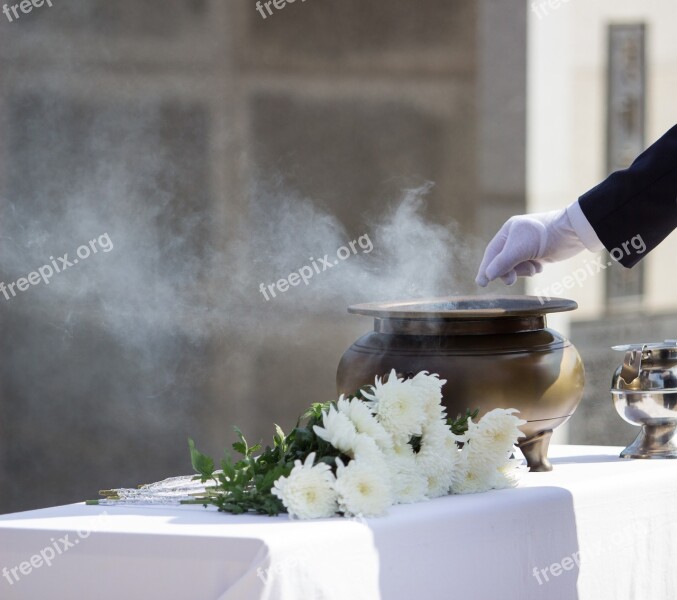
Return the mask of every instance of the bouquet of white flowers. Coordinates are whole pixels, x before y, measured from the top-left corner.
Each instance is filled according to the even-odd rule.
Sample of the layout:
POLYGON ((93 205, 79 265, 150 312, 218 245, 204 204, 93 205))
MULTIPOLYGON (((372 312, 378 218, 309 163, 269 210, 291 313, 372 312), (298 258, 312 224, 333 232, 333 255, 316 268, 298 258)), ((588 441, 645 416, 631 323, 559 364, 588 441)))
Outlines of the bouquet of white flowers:
POLYGON ((523 435, 518 428, 526 422, 515 416, 516 409, 494 409, 475 423, 478 411, 449 420, 443 407, 441 387, 447 382, 423 371, 410 379, 399 378, 393 369, 390 375, 348 397, 342 396, 335 402, 313 405, 300 419, 293 431, 287 435, 276 425, 273 447, 250 446, 236 427, 239 440, 232 447, 244 457, 235 464, 228 455, 217 472, 213 460, 197 451, 193 442, 189 441, 193 466, 206 491, 192 502, 217 506, 219 510, 237 513, 252 511, 271 515, 286 511, 292 518, 309 519, 338 515, 371 517, 384 514, 390 505, 416 502, 453 493, 471 493, 516 486, 518 464, 511 457, 516 440, 523 435))

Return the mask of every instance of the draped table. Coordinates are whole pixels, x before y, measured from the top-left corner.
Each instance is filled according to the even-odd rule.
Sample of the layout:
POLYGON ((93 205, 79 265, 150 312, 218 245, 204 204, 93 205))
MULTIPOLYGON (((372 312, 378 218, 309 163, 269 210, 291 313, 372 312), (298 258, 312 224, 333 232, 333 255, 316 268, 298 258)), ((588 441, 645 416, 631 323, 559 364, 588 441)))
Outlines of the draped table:
POLYGON ((230 516, 197 506, 172 507, 90 506, 76 504, 0 516, 0 599, 62 599, 331 600, 465 599, 472 600, 575 600, 674 600, 677 596, 677 460, 626 461, 618 458, 620 448, 585 446, 553 446, 554 472, 525 474, 518 488, 463 496, 450 496, 412 505, 395 506, 383 518, 292 521, 285 516, 230 516))

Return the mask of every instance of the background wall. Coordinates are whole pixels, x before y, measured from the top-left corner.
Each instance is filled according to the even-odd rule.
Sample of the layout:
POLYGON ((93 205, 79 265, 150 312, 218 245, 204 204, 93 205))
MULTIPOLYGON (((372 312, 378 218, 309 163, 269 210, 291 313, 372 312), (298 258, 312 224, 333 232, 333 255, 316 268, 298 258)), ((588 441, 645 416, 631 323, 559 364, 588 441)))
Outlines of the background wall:
POLYGON ((231 440, 231 425, 237 424, 254 439, 269 438, 273 420, 288 428, 307 403, 333 397, 335 370, 343 350, 372 324, 344 312, 351 302, 433 294, 476 293, 473 277, 484 244, 509 215, 524 211, 526 150, 526 6, 514 0, 335 1, 315 0, 287 5, 264 20, 249 0, 150 0, 146 1, 60 0, 11 22, 0 14, 0 280, 11 282, 107 233, 113 246, 8 300, 0 297, 0 512, 93 498, 99 488, 136 484, 190 471, 185 440, 192 435, 203 450, 216 454, 231 440), (374 248, 269 302, 259 293, 259 283, 271 283, 363 234, 370 236, 374 248))
MULTIPOLYGON (((372 323, 345 313, 349 303, 435 294, 478 294, 473 275, 486 242, 509 215, 564 206, 605 177, 607 32, 610 22, 645 23, 647 34, 646 144, 675 123, 677 41, 671 28, 676 12, 671 2, 469 0, 405 2, 311 0, 289 4, 263 20, 250 0, 120 0, 61 0, 10 22, 0 13, 0 280, 7 284, 107 233, 113 245, 41 284, 0 302, 0 512, 81 500, 108 486, 131 485, 189 471, 185 440, 192 435, 203 450, 219 455, 236 423, 253 439, 269 438, 272 421, 289 428, 306 403, 333 397, 335 369, 343 350, 372 323), (308 284, 266 301, 258 289, 366 234, 374 251, 360 252, 308 284)), ((552 326, 568 332, 583 354, 588 372, 586 395, 569 428, 558 431, 559 441, 627 444, 635 434, 612 410, 607 385, 620 356, 609 350, 610 344, 676 337, 677 283, 669 277, 677 245, 674 234, 644 261, 644 294, 630 306, 607 301, 606 277, 592 277, 564 294, 580 302, 576 314, 550 318, 552 326)), ((528 285, 532 293, 553 284, 593 257, 585 255, 549 269, 528 285)), ((506 293, 502 284, 493 284, 488 292, 506 293)))

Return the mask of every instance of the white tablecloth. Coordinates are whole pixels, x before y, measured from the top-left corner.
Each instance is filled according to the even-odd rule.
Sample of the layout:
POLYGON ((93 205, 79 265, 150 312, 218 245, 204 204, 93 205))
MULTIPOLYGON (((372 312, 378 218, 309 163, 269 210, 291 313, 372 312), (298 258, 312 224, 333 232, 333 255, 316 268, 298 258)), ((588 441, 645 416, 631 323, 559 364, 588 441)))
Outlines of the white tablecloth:
POLYGON ((386 517, 366 521, 333 519, 309 522, 290 521, 287 517, 230 516, 200 507, 148 508, 72 505, 0 516, 0 598, 91 600, 125 599, 202 600, 373 600, 377 599, 552 600, 675 600, 677 592, 677 461, 620 461, 619 448, 562 446, 551 449, 555 471, 526 474, 519 488, 475 495, 447 497, 419 504, 393 507, 386 517))

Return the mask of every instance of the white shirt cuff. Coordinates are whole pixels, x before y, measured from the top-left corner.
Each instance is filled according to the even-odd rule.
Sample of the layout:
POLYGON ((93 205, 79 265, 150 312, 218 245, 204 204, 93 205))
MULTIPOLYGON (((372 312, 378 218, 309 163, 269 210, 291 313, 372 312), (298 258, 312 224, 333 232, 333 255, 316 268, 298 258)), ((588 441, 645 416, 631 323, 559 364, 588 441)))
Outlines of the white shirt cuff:
POLYGON ((583 212, 578 201, 576 201, 568 206, 566 210, 569 220, 576 234, 588 250, 592 252, 598 252, 605 248, 603 244, 599 239, 594 229, 590 224, 583 212))

